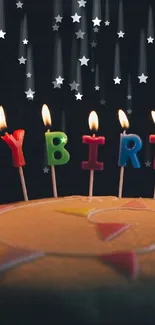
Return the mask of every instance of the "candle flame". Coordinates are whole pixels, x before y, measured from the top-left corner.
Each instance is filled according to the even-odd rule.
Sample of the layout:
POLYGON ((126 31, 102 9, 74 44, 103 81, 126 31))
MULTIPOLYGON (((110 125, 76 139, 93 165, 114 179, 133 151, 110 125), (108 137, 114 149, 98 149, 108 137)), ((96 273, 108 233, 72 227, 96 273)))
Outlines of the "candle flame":
POLYGON ((0 106, 0 130, 2 130, 8 127, 7 126, 7 125, 4 111, 2 106, 0 106))
POLYGON ((155 111, 151 111, 152 118, 154 123, 155 123, 155 111))
POLYGON ((90 130, 91 130, 95 129, 97 132, 99 125, 98 117, 95 111, 92 111, 89 115, 89 126, 90 130))
POLYGON ((42 115, 43 121, 45 126, 50 126, 51 124, 51 117, 49 109, 47 105, 45 103, 42 108, 42 115))
POLYGON ((123 129, 124 128, 129 128, 129 122, 127 117, 123 110, 119 109, 118 114, 120 123, 123 129))

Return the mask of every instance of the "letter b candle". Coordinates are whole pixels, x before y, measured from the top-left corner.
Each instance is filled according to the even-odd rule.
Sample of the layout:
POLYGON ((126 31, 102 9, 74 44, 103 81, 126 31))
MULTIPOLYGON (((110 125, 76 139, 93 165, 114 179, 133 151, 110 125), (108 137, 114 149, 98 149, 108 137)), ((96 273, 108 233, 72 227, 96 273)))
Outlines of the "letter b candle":
MULTIPOLYGON (((100 136, 101 137, 96 137, 95 134, 93 136, 89 136, 85 135, 82 137, 82 143, 90 145, 89 146, 89 156, 88 161, 83 161, 82 164, 82 169, 89 170, 90 170, 90 174, 89 193, 89 197, 92 197, 93 193, 93 188, 94 174, 94 170, 103 170, 103 162, 98 162, 97 160, 98 150, 98 146, 100 145, 104 145, 105 143, 105 138, 100 136)), ((92 111, 89 116, 89 125, 90 129, 98 129, 98 119, 97 115, 95 111, 92 111)))

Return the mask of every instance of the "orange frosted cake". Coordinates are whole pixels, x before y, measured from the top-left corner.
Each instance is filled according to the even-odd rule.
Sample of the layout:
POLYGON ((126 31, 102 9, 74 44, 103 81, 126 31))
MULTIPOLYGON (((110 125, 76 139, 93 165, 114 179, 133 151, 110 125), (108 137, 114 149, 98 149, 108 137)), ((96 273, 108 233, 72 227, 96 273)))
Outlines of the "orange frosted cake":
POLYGON ((153 287, 155 274, 155 201, 151 199, 136 199, 109 197, 96 197, 90 198, 79 196, 73 196, 56 199, 43 199, 0 206, 0 269, 1 279, 0 284, 2 296, 2 307, 7 308, 8 301, 12 301, 12 312, 16 320, 16 324, 21 324, 18 320, 15 300, 20 301, 21 305, 19 309, 25 312, 25 298, 28 311, 33 304, 41 304, 38 311, 33 309, 33 319, 31 323, 31 316, 26 313, 27 324, 123 324, 153 324, 155 317, 155 296, 153 287), (150 323, 144 321, 150 317, 150 323))

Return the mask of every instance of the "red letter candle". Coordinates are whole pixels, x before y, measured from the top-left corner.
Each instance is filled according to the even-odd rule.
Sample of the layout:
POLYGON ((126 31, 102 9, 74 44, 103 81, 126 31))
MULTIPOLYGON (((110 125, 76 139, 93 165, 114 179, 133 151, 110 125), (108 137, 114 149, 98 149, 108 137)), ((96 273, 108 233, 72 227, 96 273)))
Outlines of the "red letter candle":
MULTIPOLYGON (((82 169, 90 170, 90 175, 89 192, 89 196, 92 197, 93 193, 93 188, 94 174, 94 170, 103 170, 103 162, 98 162, 97 159, 98 153, 98 149, 99 145, 104 145, 105 143, 105 138, 100 136, 101 137, 96 137, 94 133, 93 136, 89 136, 85 135, 82 137, 82 143, 90 145, 89 146, 89 156, 88 161, 83 161, 82 164, 82 169)), ((89 116, 89 126, 92 131, 93 129, 98 130, 98 117, 95 111, 92 111, 89 116)))
MULTIPOLYGON (((2 136, 1 137, 7 144, 11 150, 12 154, 12 160, 13 166, 18 168, 19 170, 21 181, 23 192, 24 197, 25 201, 28 201, 28 198, 26 186, 23 171, 22 166, 25 166, 25 161, 22 149, 23 142, 25 131, 21 129, 13 131, 13 134, 8 134, 7 132, 2 136)), ((2 130, 6 128, 7 128, 7 126, 4 112, 2 107, 0 107, 0 129, 2 130)))

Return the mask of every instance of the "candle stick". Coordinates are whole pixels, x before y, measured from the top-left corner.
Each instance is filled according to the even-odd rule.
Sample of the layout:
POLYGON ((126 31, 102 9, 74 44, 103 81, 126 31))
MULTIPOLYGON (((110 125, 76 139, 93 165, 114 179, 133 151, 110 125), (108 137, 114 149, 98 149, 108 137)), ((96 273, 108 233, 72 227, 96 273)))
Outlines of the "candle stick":
MULTIPOLYGON (((123 127, 121 128, 128 128, 129 126, 129 122, 125 114, 122 110, 119 110, 118 113, 119 118, 121 126, 123 127)), ((124 168, 125 167, 121 166, 120 171, 119 187, 119 191, 118 196, 120 199, 122 196, 123 187, 124 173, 124 168)), ((124 130, 123 133, 124 136, 126 134, 126 130, 124 130)))
MULTIPOLYGON (((68 140, 67 135, 63 132, 50 132, 49 128, 45 134, 46 146, 48 162, 48 165, 51 166, 52 185, 53 187, 53 195, 56 199, 57 195, 57 188, 55 170, 55 165, 61 165, 65 164, 70 160, 70 156, 68 151, 64 148, 68 140), (57 153, 61 154, 59 158, 56 158, 55 155, 57 153), (54 140, 58 140, 58 144, 54 144, 54 140)), ((48 105, 43 105, 42 110, 42 116, 44 123, 44 125, 50 127, 51 125, 51 117, 50 112, 47 106, 48 105)))
MULTIPOLYGON (((93 192, 94 174, 94 170, 103 170, 103 163, 97 161, 98 148, 99 144, 104 145, 105 143, 105 138, 103 137, 96 137, 94 133, 93 136, 89 136, 85 135, 82 137, 82 143, 90 145, 89 146, 89 160, 87 161, 83 161, 82 164, 82 169, 90 170, 89 189, 89 197, 91 197, 93 196, 93 192)), ((94 130, 98 130, 98 117, 95 111, 92 111, 89 116, 89 127, 91 130, 96 129, 94 130)))
MULTIPOLYGON (((155 135, 153 134, 151 135, 150 135, 149 139, 149 143, 154 144, 155 142, 155 135)), ((155 123, 155 111, 151 111, 152 118, 154 123, 155 123)), ((154 159, 153 164, 153 168, 155 171, 155 156, 154 159)), ((153 197, 155 200, 155 185, 154 188, 154 192, 153 197)))
MULTIPOLYGON (((123 185, 124 177, 124 166, 125 168, 129 159, 130 159, 132 164, 134 168, 140 168, 140 164, 139 160, 137 156, 137 152, 139 152, 142 147, 142 141, 138 135, 132 134, 126 135, 126 131, 124 130, 123 134, 120 135, 120 142, 119 161, 119 166, 121 166, 120 175, 119 186, 119 190, 118 197, 121 198, 122 196, 123 185), (133 147, 131 148, 128 146, 131 141, 134 143, 133 147)), ((118 113, 119 117, 120 123, 123 128, 129 128, 129 123, 125 113, 121 110, 120 109, 118 113)))
MULTIPOLYGON (((25 131, 21 129, 13 131, 13 134, 8 134, 7 132, 2 136, 1 137, 7 144, 11 150, 12 154, 12 158, 13 166, 18 168, 23 192, 25 202, 26 201, 28 201, 28 197, 27 192, 22 166, 25 166, 25 161, 23 153, 22 148, 25 132, 25 131)), ((0 130, 6 129, 7 127, 4 111, 2 105, 0 108, 0 130)))

